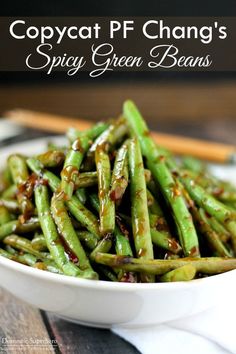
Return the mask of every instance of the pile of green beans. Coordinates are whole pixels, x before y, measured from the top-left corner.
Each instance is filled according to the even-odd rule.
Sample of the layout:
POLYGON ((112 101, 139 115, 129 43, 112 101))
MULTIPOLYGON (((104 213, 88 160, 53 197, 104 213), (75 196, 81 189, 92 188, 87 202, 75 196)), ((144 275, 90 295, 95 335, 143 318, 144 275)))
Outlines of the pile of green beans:
POLYGON ((46 271, 87 279, 126 282, 160 282, 187 281, 236 269, 236 188, 229 183, 218 179, 209 172, 206 164, 189 156, 176 159, 170 152, 155 143, 141 114, 132 101, 125 101, 122 114, 117 120, 96 124, 87 131, 68 130, 68 146, 48 145, 48 151, 35 156, 11 155, 0 175, 0 255, 14 261, 46 271))

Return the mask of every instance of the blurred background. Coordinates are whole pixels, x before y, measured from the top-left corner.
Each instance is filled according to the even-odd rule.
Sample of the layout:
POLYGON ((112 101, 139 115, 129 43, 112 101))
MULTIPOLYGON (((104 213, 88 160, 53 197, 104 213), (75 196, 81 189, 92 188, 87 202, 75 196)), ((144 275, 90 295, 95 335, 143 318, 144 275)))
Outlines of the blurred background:
MULTIPOLYGON (((26 73, 0 73, 0 115, 4 116, 5 111, 14 108, 23 108, 94 120, 107 118, 118 115, 122 109, 122 102, 128 98, 133 99, 138 105, 152 128, 160 131, 203 138, 231 143, 235 142, 236 116, 236 76, 234 72, 194 73, 181 72, 111 73, 98 79, 91 79, 85 72, 70 78, 64 73, 55 73, 49 76, 43 73, 28 72, 26 73)), ((55 0, 34 2, 22 0, 1 3, 1 16, 160 16, 236 16, 236 1, 206 1, 191 2, 186 0, 174 1, 161 0, 157 1, 121 1, 112 2, 107 0, 93 1, 63 1, 55 0)))

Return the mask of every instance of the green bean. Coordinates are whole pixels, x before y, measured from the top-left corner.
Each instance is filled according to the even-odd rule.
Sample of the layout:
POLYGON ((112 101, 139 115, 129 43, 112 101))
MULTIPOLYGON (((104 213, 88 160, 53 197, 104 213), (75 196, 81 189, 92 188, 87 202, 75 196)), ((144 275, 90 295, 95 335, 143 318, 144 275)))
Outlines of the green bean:
POLYGON ((227 202, 234 203, 236 202, 236 192, 232 191, 226 191, 222 189, 215 189, 217 190, 213 190, 212 193, 216 198, 223 202, 227 202))
POLYGON ((106 267, 102 265, 97 265, 98 270, 103 274, 106 278, 107 279, 111 281, 116 282, 118 281, 117 277, 112 270, 107 267, 106 267))
POLYGON ((105 127, 103 123, 101 123, 82 133, 78 134, 78 137, 73 141, 72 145, 67 154, 63 169, 61 175, 62 180, 61 185, 61 189, 66 193, 68 198, 70 199, 73 193, 75 186, 76 181, 79 174, 79 170, 85 154, 90 147, 91 139, 94 139, 99 134, 104 131, 105 127))
POLYGON ((11 216, 9 212, 4 206, 0 206, 0 226, 5 224, 11 221, 11 216))
POLYGON ((222 203, 218 201, 212 196, 206 193, 204 189, 198 185, 196 185, 194 181, 186 175, 181 176, 181 180, 187 190, 189 194, 196 203, 198 205, 208 212, 211 216, 215 217, 218 221, 222 223, 231 234, 234 251, 236 253, 236 212, 232 211, 226 206, 222 203))
POLYGON ((96 278, 97 274, 93 270, 80 242, 78 237, 75 231, 70 218, 65 207, 64 199, 65 201, 65 195, 61 192, 57 194, 54 194, 52 199, 51 206, 52 215, 57 226, 59 232, 62 237, 69 248, 74 254, 77 258, 79 263, 79 268, 83 271, 87 270, 91 272, 91 278, 96 278))
POLYGON ((37 156, 37 158, 45 168, 54 168, 59 166, 64 162, 65 158, 65 154, 62 152, 57 150, 53 150, 53 151, 50 150, 46 152, 37 156))
POLYGON ((89 201, 94 210, 98 213, 99 213, 100 204, 99 203, 99 199, 97 195, 98 194, 92 193, 88 195, 89 201))
POLYGON ((31 241, 23 237, 20 237, 16 235, 12 234, 4 238, 3 243, 17 249, 22 250, 33 255, 39 259, 43 260, 42 259, 46 258, 50 259, 51 258, 50 254, 45 253, 35 250, 32 246, 31 241))
MULTIPOLYGON (((119 228, 116 224, 114 233, 115 239, 115 247, 116 253, 117 255, 128 256, 133 256, 133 252, 131 247, 130 244, 128 235, 121 232, 120 228, 119 228)), ((122 282, 137 282, 137 277, 135 273, 130 272, 126 272, 122 270, 117 270, 117 276, 119 281, 122 282)))
MULTIPOLYGON (((211 248, 220 256, 231 256, 231 254, 222 242, 221 238, 220 233, 224 232, 225 228, 221 225, 219 220, 223 221, 223 214, 228 212, 226 207, 209 194, 205 193, 206 199, 204 199, 204 191, 202 187, 198 186, 196 182, 191 182, 192 174, 187 171, 182 172, 175 168, 180 176, 183 183, 185 182, 185 187, 189 186, 189 190, 188 188, 185 189, 183 185, 180 181, 177 182, 185 197, 187 202, 192 210, 192 214, 197 224, 200 231, 206 238, 211 248), (205 209, 210 213, 207 218, 203 210, 198 211, 194 204, 194 200, 198 205, 202 206, 205 204, 205 200, 207 200, 206 207, 205 209), (214 212, 218 212, 218 217, 214 217, 214 212), (198 204, 202 197, 202 204, 198 204), (199 199, 197 201, 196 195, 199 199), (193 200, 190 198, 193 197, 193 200)), ((236 221, 226 220, 226 227, 228 226, 229 229, 233 230, 233 240, 234 252, 236 249, 236 238, 234 241, 234 233, 236 233, 236 221)), ((223 237, 229 236, 227 229, 223 237)))
POLYGON ((6 258, 10 259, 14 259, 14 255, 5 250, 1 248, 0 249, 0 255, 6 258))
MULTIPOLYGON (((66 203, 70 212, 75 218, 77 220, 86 228, 92 233, 100 238, 99 226, 96 218, 79 200, 76 196, 74 196, 66 203)), ((39 176, 41 176, 44 180, 48 181, 48 183, 53 192, 54 192, 59 188, 60 184, 60 179, 51 172, 43 169, 39 161, 35 158, 27 159, 27 163, 31 170, 39 176)))
POLYGON ((232 256, 225 246, 224 245, 219 236, 211 227, 209 223, 204 210, 200 208, 201 209, 194 208, 193 210, 192 208, 192 213, 193 217, 197 224, 199 230, 205 237, 211 249, 217 253, 217 256, 224 257, 230 257, 232 256))
POLYGON ((99 241, 99 242, 95 248, 90 254, 90 259, 94 261, 96 254, 101 252, 104 253, 108 253, 110 250, 112 246, 112 240, 113 236, 111 234, 107 234, 103 239, 99 241))
POLYGON ((84 131, 82 131, 78 137, 82 136, 86 136, 90 139, 92 140, 96 139, 99 136, 108 128, 109 124, 108 122, 98 122, 92 126, 88 129, 84 131))
POLYGON ((182 250, 181 246, 179 244, 174 238, 170 236, 168 232, 165 232, 165 228, 163 229, 159 226, 160 224, 160 219, 157 215, 149 214, 151 233, 152 242, 157 246, 162 248, 175 254, 179 254, 182 250))
POLYGON ((128 131, 127 126, 123 117, 122 117, 111 123, 107 129, 100 135, 97 138, 91 146, 88 151, 84 167, 86 171, 90 171, 94 165, 94 157, 96 149, 98 145, 103 146, 104 146, 107 153, 110 149, 112 147, 121 139, 126 135, 128 131))
MULTIPOLYGON (((98 181, 97 176, 97 171, 94 171, 90 172, 83 172, 78 175, 76 180, 75 183, 75 189, 82 188, 92 187, 97 185, 98 181)), ((144 171, 146 183, 148 183, 149 182, 151 177, 151 173, 149 170, 145 169, 144 171)))
POLYGON ((191 156, 184 156, 182 159, 183 168, 188 169, 198 174, 200 174, 206 171, 206 166, 203 161, 202 161, 191 156))
POLYGON ((116 225, 114 234, 115 236, 115 246, 116 254, 118 255, 122 255, 133 256, 133 252, 127 235, 126 237, 120 230, 118 226, 117 227, 116 225))
POLYGON ((72 143, 77 139, 80 137, 82 132, 79 130, 73 127, 69 127, 66 133, 67 136, 70 142, 72 143))
POLYGON ((28 177, 29 176, 25 158, 21 155, 17 154, 12 154, 8 159, 8 164, 11 174, 13 181, 13 183, 17 185, 24 182, 28 177))
MULTIPOLYGON (((116 224, 115 226, 114 233, 115 241, 115 245, 116 253, 122 255, 128 255, 133 256, 133 253, 131 248, 130 245, 128 237, 122 233, 121 233, 120 229, 116 224)), ((132 273, 129 272, 127 273, 122 270, 117 270, 116 272, 118 277, 119 278, 115 277, 116 281, 118 280, 122 282, 124 281, 135 282, 137 281, 136 276, 132 273)), ((100 244, 92 253, 92 258, 94 259, 96 254, 99 252, 109 252, 110 249, 112 245, 112 244, 108 237, 108 240, 104 242, 100 242, 100 244), (104 251, 101 251, 103 247, 104 251)), ((92 194, 90 197, 91 202, 94 207, 96 211, 99 211, 99 201, 96 195, 92 194)), ((105 238, 107 237, 106 235, 105 238)))
POLYGON ((64 246, 62 244, 56 228, 56 226, 52 217, 49 203, 49 199, 48 190, 46 186, 38 183, 35 189, 35 197, 36 205, 38 210, 39 218, 42 230, 45 237, 46 243, 52 257, 59 268, 65 274, 71 276, 88 278, 91 277, 91 271, 82 271, 74 264, 69 260, 66 254, 64 246))
POLYGON ((8 166, 6 166, 2 173, 2 176, 5 181, 5 183, 6 181, 8 185, 10 185, 14 182, 13 181, 12 177, 11 172, 8 166))
POLYGON ((33 256, 35 255, 28 253, 24 253, 26 254, 20 254, 16 256, 15 255, 15 260, 26 265, 30 266, 34 266, 36 264, 37 258, 37 257, 33 256))
POLYGON ((141 115, 134 104, 130 101, 126 101, 124 105, 124 115, 128 122, 132 132, 138 137, 141 147, 143 155, 146 157, 148 167, 151 171, 154 179, 160 186, 162 192, 168 202, 173 214, 179 235, 181 245, 186 256, 198 257, 200 255, 199 248, 198 239, 191 215, 188 210, 182 195, 179 191, 172 175, 165 163, 165 158, 161 155, 159 153, 156 145, 149 135, 149 131, 141 115))
POLYGON ((17 186, 13 184, 14 185, 9 186, 6 190, 3 191, 2 196, 3 199, 15 199, 17 192, 18 188, 17 190, 17 186))
POLYGON ((17 255, 18 254, 17 250, 13 248, 13 247, 9 245, 5 245, 5 248, 4 249, 9 253, 13 255, 17 255))
POLYGON ((149 206, 150 213, 155 214, 164 219, 164 216, 161 208, 159 204, 150 191, 147 188, 147 194, 148 208, 149 206))
POLYGON ((21 210, 22 213, 21 218, 22 222, 27 221, 35 212, 35 208, 33 203, 32 200, 34 189, 35 184, 37 179, 37 175, 31 174, 25 181, 25 182, 18 185, 17 199, 19 203, 21 210))
POLYGON ((33 189, 32 185, 34 182, 34 178, 30 177, 29 176, 28 170, 25 157, 20 155, 16 154, 10 156, 8 160, 9 169, 10 169, 12 177, 14 183, 18 189, 17 194, 17 198, 22 214, 22 220, 25 221, 33 215, 34 211, 34 207, 30 199, 33 192, 32 189, 33 189))
MULTIPOLYGON (((144 173, 143 162, 140 147, 137 139, 132 139, 129 144, 128 156, 129 162, 131 201, 132 228, 136 253, 139 258, 146 259, 154 259, 150 228, 148 210, 147 201, 146 186, 145 182, 144 173)), ((153 282, 155 278, 142 275, 142 280, 149 282, 153 282)))
POLYGON ((206 210, 209 214, 215 217, 218 221, 223 223, 228 219, 232 218, 236 219, 236 212, 232 213, 224 204, 218 201, 212 196, 206 193, 206 191, 201 187, 195 183, 193 179, 186 174, 182 174, 184 175, 181 175, 181 180, 183 184, 187 190, 192 199, 200 206, 206 210))
MULTIPOLYGON (((117 224, 118 218, 116 218, 116 223, 114 231, 115 245, 116 253, 119 255, 128 255, 133 256, 133 252, 129 241, 128 235, 123 234, 120 229, 120 228, 117 224)), ((117 270, 119 282, 120 281, 126 281, 130 279, 134 282, 136 281, 136 278, 134 274, 127 274, 123 271, 121 270, 117 270)), ((94 209, 98 212, 99 212, 99 200, 96 194, 90 194, 89 197, 90 202, 94 209)))
POLYGON ((208 222, 209 222, 211 227, 219 236, 222 242, 226 243, 230 238, 231 236, 230 232, 227 230, 226 229, 222 224, 218 222, 215 218, 208 215, 208 222))
POLYGON ((13 254, 10 253, 1 249, 0 250, 0 255, 1 255, 7 258, 26 265, 34 267, 40 269, 50 271, 50 272, 62 274, 61 272, 54 262, 48 259, 43 259, 42 263, 37 261, 38 258, 34 255, 29 253, 19 254, 16 252, 13 254))
POLYGON ((92 171, 94 172, 86 172, 80 173, 77 177, 76 181, 75 182, 75 189, 89 187, 96 185, 97 185, 97 171, 92 171))
POLYGON ((128 157, 127 159, 128 151, 128 142, 126 141, 121 147, 118 151, 115 159, 114 166, 112 174, 111 183, 110 195, 111 199, 115 201, 116 203, 120 203, 121 200, 123 196, 128 185, 129 174, 128 173, 128 157))
POLYGON ((11 174, 9 168, 7 167, 1 172, 0 173, 0 194, 4 192, 5 190, 11 186, 12 182, 11 174))
POLYGON ((80 241, 90 250, 91 250, 95 249, 98 244, 98 238, 93 234, 87 231, 78 231, 77 234, 80 241))
POLYGON ((111 197, 109 193, 110 190, 111 176, 110 162, 108 154, 104 151, 103 146, 98 145, 96 151, 95 156, 98 178, 99 199, 100 207, 99 213, 100 219, 100 234, 105 235, 108 233, 113 233, 115 226, 115 204, 111 197))
POLYGON ((94 234, 97 238, 101 237, 99 229, 99 225, 97 220, 95 216, 74 196, 73 196, 71 200, 67 202, 66 203, 70 212, 75 218, 77 220, 89 231, 94 234))
POLYGON ((147 191, 150 191, 153 196, 154 199, 155 197, 155 200, 159 202, 161 193, 160 190, 158 186, 155 182, 152 176, 150 180, 147 184, 147 191))
POLYGON ((77 130, 77 129, 72 127, 67 130, 67 136, 71 142, 75 142, 74 141, 82 136, 86 135, 88 138, 93 140, 94 139, 105 131, 108 127, 109 126, 108 123, 100 122, 98 122, 89 129, 84 131, 77 130))
POLYGON ((124 117, 122 117, 117 120, 112 122, 108 127, 103 133, 99 135, 89 150, 89 154, 92 152, 96 153, 95 152, 98 145, 102 145, 106 144, 113 145, 127 133, 127 127, 123 118, 124 117))
POLYGON ((45 259, 41 262, 37 262, 32 266, 37 269, 44 270, 54 273, 59 274, 63 274, 61 270, 58 267, 55 262, 54 262, 50 260, 45 259))
POLYGON ((198 174, 192 171, 186 170, 185 174, 192 178, 195 182, 197 184, 203 188, 205 188, 208 194, 212 194, 215 198, 223 202, 230 202, 234 203, 236 200, 236 191, 226 187, 223 183, 222 181, 215 179, 215 177, 209 175, 203 174, 198 174))
MULTIPOLYGON (((7 258, 18 262, 26 265, 34 267, 40 269, 47 270, 51 272, 58 273, 62 274, 59 269, 53 261, 49 259, 43 258, 41 258, 45 256, 42 253, 40 258, 44 259, 40 262, 38 261, 39 257, 37 257, 34 255, 30 253, 19 254, 15 249, 8 245, 6 245, 6 251, 0 249, 0 255, 2 255, 7 258)), ((23 248, 19 247, 21 251, 21 249, 23 248)))
POLYGON ((87 199, 86 193, 84 188, 79 188, 75 193, 76 196, 82 204, 85 204, 87 199))
POLYGON ((0 255, 11 260, 13 260, 20 263, 31 266, 34 266, 35 262, 36 264, 37 259, 34 255, 26 253, 22 255, 15 253, 13 254, 8 252, 8 251, 1 249, 0 250, 0 255))
MULTIPOLYGON (((153 244, 172 253, 176 255, 180 253, 182 249, 178 242, 172 237, 171 236, 166 228, 166 222, 162 219, 164 218, 157 215, 149 213, 149 218, 151 235, 153 244)), ((130 218, 122 214, 119 215, 130 225, 132 224, 130 218)))
POLYGON ((188 264, 183 266, 168 272, 165 274, 161 276, 159 280, 162 282, 168 282, 185 281, 189 281, 195 278, 196 274, 196 269, 192 264, 188 264))
POLYGON ((222 201, 236 201, 236 187, 229 182, 223 181, 217 178, 210 173, 206 168, 205 164, 201 161, 191 157, 187 157, 187 164, 184 160, 184 167, 188 170, 187 172, 196 182, 198 184, 202 187, 207 189, 209 193, 213 195, 218 199, 222 201), (195 166, 192 166, 192 162, 193 164, 195 166))
MULTIPOLYGON (((120 230, 116 223, 114 231, 115 241, 115 246, 117 254, 128 255, 133 256, 133 254, 129 241, 128 237, 123 234, 120 230)), ((96 211, 99 212, 99 202, 98 198, 96 194, 90 194, 89 197, 90 202, 96 211)))
POLYGON ((131 271, 145 273, 155 275, 162 275, 170 271, 186 265, 191 265, 196 268, 196 272, 210 275, 213 274, 218 274, 235 269, 236 269, 236 258, 215 257, 201 258, 190 258, 192 257, 174 259, 170 260, 149 260, 143 259, 124 256, 119 256, 110 254, 102 253, 97 253, 95 259, 97 263, 109 266, 113 268, 119 268, 123 269, 127 271, 131 271))
POLYGON ((144 173, 146 184, 148 184, 151 180, 152 176, 151 175, 151 171, 147 169, 144 169, 144 173))
POLYGON ((176 254, 173 253, 168 251, 169 252, 165 253, 164 257, 165 261, 167 259, 168 260, 175 259, 179 259, 180 257, 180 255, 176 254))
POLYGON ((159 204, 152 194, 148 189, 147 191, 147 196, 149 200, 149 218, 151 230, 152 242, 158 246, 171 252, 175 254, 181 253, 182 249, 178 242, 172 237, 168 224, 164 216, 161 208, 159 204))
MULTIPOLYGON (((11 259, 23 264, 34 267, 40 269, 50 271, 50 272, 62 274, 62 273, 53 261, 49 259, 43 258, 42 257, 43 260, 39 262, 38 260, 39 258, 34 255, 30 253, 28 253, 20 254, 15 251, 14 256, 12 253, 12 257, 11 259)), ((6 247, 11 247, 7 245, 6 247)), ((43 257, 44 257, 43 253, 42 256, 43 257)))
POLYGON ((68 147, 65 145, 58 145, 52 142, 48 142, 47 147, 48 150, 53 151, 59 151, 65 154, 67 151, 68 147))
POLYGON ((4 206, 8 211, 15 214, 19 214, 20 212, 20 208, 18 202, 14 200, 10 199, 5 199, 1 198, 0 201, 0 206, 4 206))
POLYGON ((79 172, 78 168, 72 165, 64 165, 64 167, 61 173, 61 190, 65 191, 66 194, 68 199, 71 199, 72 196, 74 191, 75 186, 75 182, 79 174, 79 172))
POLYGON ((13 220, 0 226, 0 240, 5 239, 3 238, 13 233, 22 234, 31 232, 36 230, 39 229, 40 226, 37 218, 31 218, 33 219, 29 219, 26 223, 22 224, 19 220, 13 220))
MULTIPOLYGON (((209 215, 201 208, 199 210, 195 205, 188 192, 180 181, 178 181, 179 188, 181 189, 183 194, 185 197, 186 201, 188 204, 192 214, 194 221, 194 222, 198 228, 199 232, 204 236, 208 244, 214 253, 214 255, 231 257, 233 255, 229 251, 225 246, 221 239, 219 234, 212 228, 209 215)), ((211 217, 211 219, 218 223, 217 228, 218 230, 220 227, 220 225, 217 220, 211 217)))
POLYGON ((231 211, 235 212, 236 210, 236 203, 233 203, 225 201, 224 203, 231 211))
MULTIPOLYGON (((115 241, 115 245, 117 253, 118 254, 129 255, 133 255, 132 249, 131 249, 129 241, 126 236, 122 234, 118 226, 116 224, 114 231, 115 241)), ((99 201, 97 195, 93 194, 90 194, 89 197, 90 201, 94 208, 98 213, 99 210, 99 201)), ((88 240, 86 240, 86 245, 87 243, 92 241, 90 241, 90 237, 94 235, 90 234, 87 234, 85 231, 84 234, 81 232, 79 232, 78 235, 81 241, 82 240, 81 235, 82 234, 86 239, 88 236, 88 240)), ((97 245, 97 240, 93 239, 91 245, 91 246, 87 247, 93 250, 97 245)))
POLYGON ((80 167, 85 154, 87 151, 90 145, 90 139, 86 136, 82 136, 75 140, 68 152, 66 158, 63 169, 61 173, 61 190, 64 191, 67 196, 69 200, 72 196, 75 188, 75 184, 78 176, 80 167))
POLYGON ((27 164, 31 171, 35 173, 37 176, 46 181, 47 181, 52 191, 56 191, 60 186, 60 180, 55 174, 50 171, 46 170, 38 159, 34 157, 32 158, 27 159, 27 164))
POLYGON ((47 251, 47 246, 45 238, 43 234, 38 234, 40 235, 37 235, 32 239, 31 244, 33 248, 39 251, 47 251))

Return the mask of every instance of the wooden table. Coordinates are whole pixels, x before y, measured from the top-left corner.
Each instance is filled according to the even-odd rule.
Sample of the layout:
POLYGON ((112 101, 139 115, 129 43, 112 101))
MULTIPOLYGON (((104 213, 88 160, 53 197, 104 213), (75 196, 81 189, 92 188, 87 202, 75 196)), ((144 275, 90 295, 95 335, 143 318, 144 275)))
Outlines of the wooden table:
MULTIPOLYGON (((133 97, 140 102, 152 128, 157 128, 161 131, 193 136, 232 143, 235 143, 236 119, 236 85, 232 83, 222 83, 224 84, 190 85, 185 84, 159 85, 153 85, 145 87, 137 86, 132 89, 133 97)), ((61 320, 54 315, 37 310, 18 300, 1 289, 0 294, 0 336, 4 341, 4 338, 31 342, 37 339, 49 343, 45 346, 38 346, 36 350, 26 344, 22 347, 10 346, 8 348, 1 344, 2 352, 13 353, 35 353, 40 354, 45 352, 91 354, 134 354, 138 351, 127 343, 107 330, 93 329, 84 327, 61 320)), ((97 98, 95 88, 82 87, 50 87, 12 88, 0 88, 0 111, 18 106, 19 107, 49 111, 55 113, 70 114, 75 117, 79 112, 84 117, 98 119, 113 113, 118 114, 121 100, 126 97, 130 97, 131 87, 127 86, 110 88, 106 87, 97 88, 97 98), (110 101, 114 96, 114 104, 110 101)), ((24 139, 41 135, 41 133, 28 130, 20 139, 24 139)))

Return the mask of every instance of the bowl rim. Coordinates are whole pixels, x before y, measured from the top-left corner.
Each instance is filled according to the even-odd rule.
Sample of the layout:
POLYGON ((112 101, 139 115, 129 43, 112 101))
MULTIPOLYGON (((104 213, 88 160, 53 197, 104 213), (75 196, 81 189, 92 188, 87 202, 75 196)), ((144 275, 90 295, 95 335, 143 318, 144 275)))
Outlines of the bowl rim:
POLYGON ((135 283, 115 282, 100 280, 93 280, 76 277, 69 276, 62 274, 51 273, 51 272, 31 267, 6 258, 0 255, 0 266, 8 268, 13 271, 19 272, 27 276, 31 276, 42 280, 49 281, 63 285, 68 285, 72 286, 99 290, 116 291, 126 291, 130 292, 137 291, 143 291, 156 290, 161 291, 181 289, 186 289, 205 284, 206 283, 217 281, 228 276, 234 271, 236 274, 236 269, 223 273, 199 279, 195 279, 190 281, 173 282, 163 283, 135 283))

